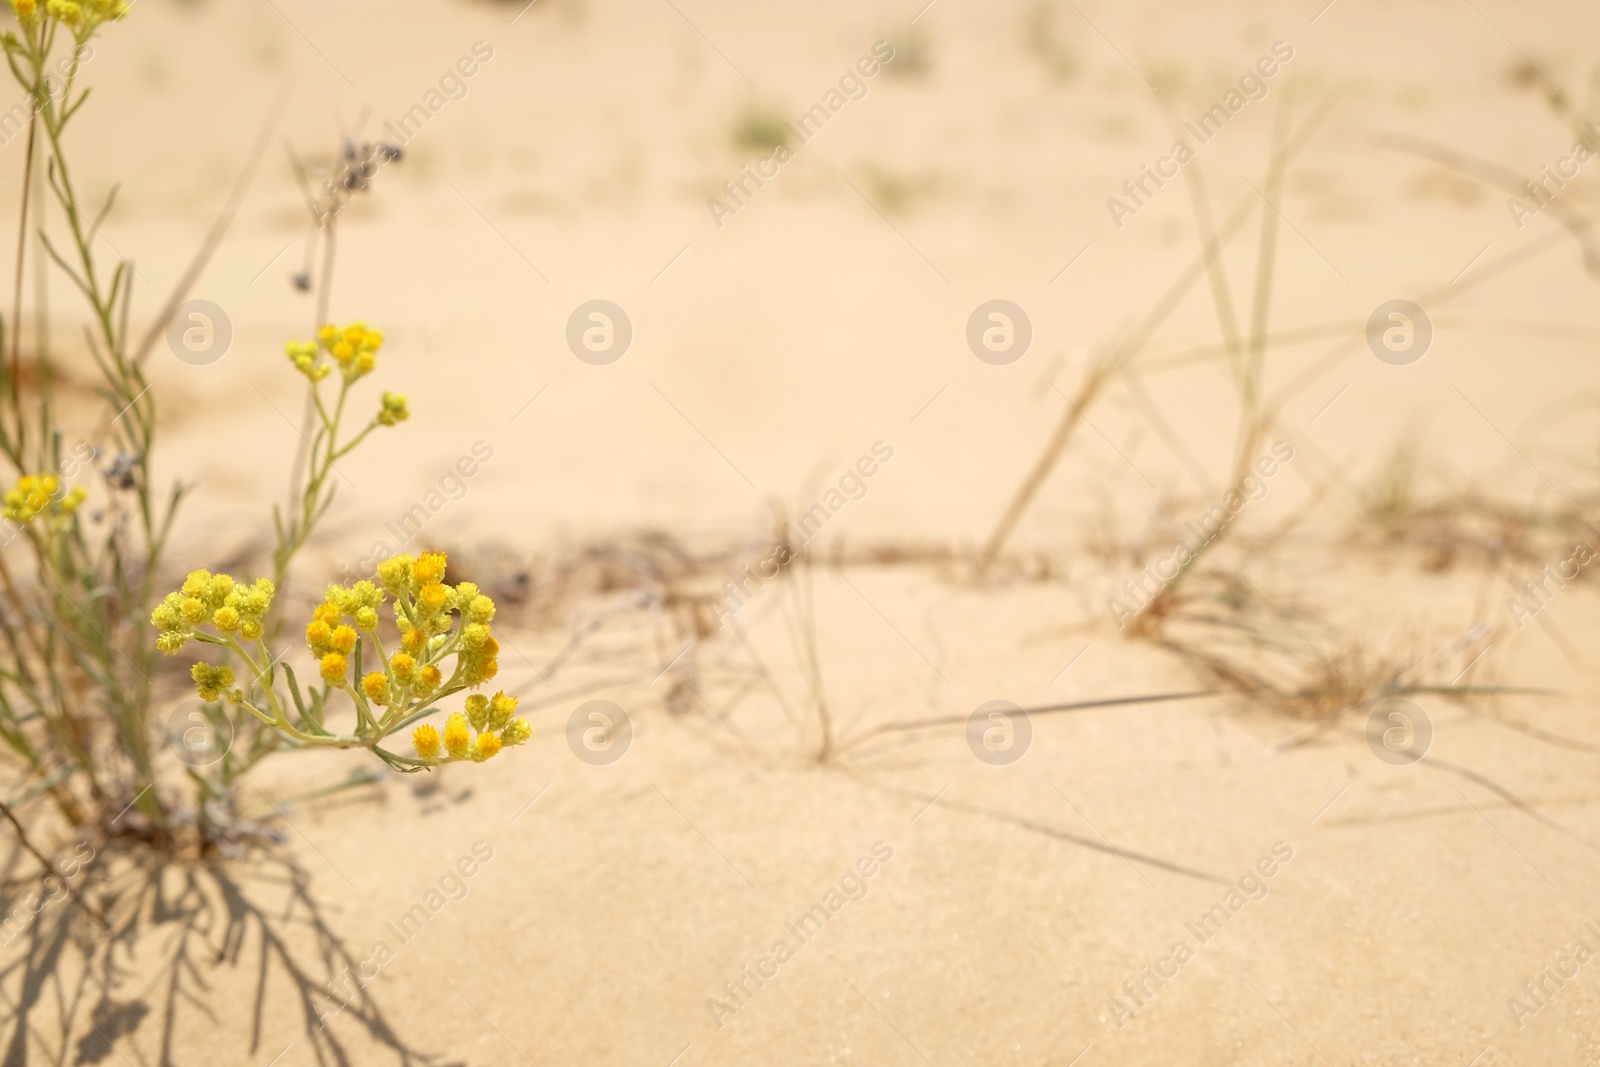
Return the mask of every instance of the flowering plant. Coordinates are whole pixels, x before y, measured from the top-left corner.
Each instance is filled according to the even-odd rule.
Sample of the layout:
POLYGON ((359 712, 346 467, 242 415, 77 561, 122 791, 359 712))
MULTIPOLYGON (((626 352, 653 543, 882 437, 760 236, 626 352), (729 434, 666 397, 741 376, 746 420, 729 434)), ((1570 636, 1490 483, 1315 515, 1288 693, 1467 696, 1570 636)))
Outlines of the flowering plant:
MULTIPOLYGON (((169 843, 180 828, 197 827, 202 845, 247 829, 232 814, 233 789, 242 775, 272 753, 311 748, 366 748, 394 769, 410 772, 464 760, 481 762, 529 738, 512 696, 477 692, 497 674, 494 603, 471 583, 446 584, 443 554, 385 560, 373 579, 329 588, 304 630, 314 667, 313 684, 303 685, 282 653, 280 600, 294 560, 333 503, 336 465, 371 436, 409 420, 404 394, 383 390, 365 418, 353 414, 386 340, 365 322, 331 325, 326 310, 336 216, 313 209, 314 237, 326 250, 313 339, 289 341, 285 355, 307 387, 307 451, 295 460, 295 489, 287 506, 273 508, 275 539, 270 575, 246 582, 196 569, 172 593, 159 593, 169 534, 188 486, 159 490, 153 471, 158 411, 144 364, 232 216, 229 208, 142 340, 131 340, 133 265, 121 258, 109 271, 96 257, 96 237, 114 202, 88 211, 78 196, 63 134, 90 94, 77 83, 91 37, 128 12, 126 0, 11 0, 18 26, 0 37, 10 70, 30 102, 14 301, 0 328, 0 455, 13 471, 0 505, 0 753, 23 786, 4 811, 47 796, 70 825, 169 843), (70 483, 99 459, 101 447, 82 440, 69 450, 59 410, 45 272, 64 272, 89 309, 88 352, 99 372, 105 415, 74 412, 70 425, 100 424, 116 456, 101 472, 106 495, 70 483), (197 705, 216 742, 197 760, 185 729, 181 752, 152 711, 166 687, 162 656, 201 646, 211 655, 189 667, 197 705), (29 268, 38 278, 29 347, 22 345, 24 275, 29 268), (165 773, 163 740, 182 758, 184 774, 165 773), (464 701, 439 727, 424 721, 460 695, 464 701), (412 729, 411 752, 395 751, 391 738, 412 729), (191 803, 173 788, 186 780, 195 788, 191 803)), ((310 290, 309 274, 294 279, 297 290, 310 290)))
POLYGON ((348 587, 331 584, 305 629, 306 642, 317 662, 321 685, 303 690, 290 666, 283 664, 281 692, 276 661, 264 641, 265 624, 276 591, 273 581, 264 578, 247 585, 230 576, 197 569, 153 610, 151 622, 159 630, 158 648, 175 654, 191 640, 223 648, 240 659, 246 674, 242 687, 228 664, 195 663, 190 673, 201 700, 238 706, 296 746, 366 747, 395 769, 413 771, 452 761, 483 761, 528 739, 532 731, 526 719, 512 717, 518 701, 500 691, 491 698, 475 692, 466 698, 464 711, 450 715, 441 738, 434 725, 420 725, 413 735, 415 759, 384 749, 383 739, 438 710, 439 701, 489 681, 496 676, 498 643, 489 631, 496 605, 472 583, 444 584, 446 556, 426 552, 416 559, 406 554, 387 559, 377 568, 381 585, 363 579, 348 587), (346 700, 355 713, 355 730, 337 734, 326 725, 334 694, 346 700), (398 647, 391 655, 381 632, 381 609, 392 595, 391 616, 398 647))

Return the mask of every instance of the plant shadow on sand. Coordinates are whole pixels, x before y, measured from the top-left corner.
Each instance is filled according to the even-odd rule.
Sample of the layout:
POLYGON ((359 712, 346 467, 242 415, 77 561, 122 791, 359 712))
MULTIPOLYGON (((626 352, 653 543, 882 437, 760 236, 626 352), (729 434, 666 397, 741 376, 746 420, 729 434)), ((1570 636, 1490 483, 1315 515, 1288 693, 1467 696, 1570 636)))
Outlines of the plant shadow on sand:
MULTIPOLYGON (((108 917, 110 931, 102 930, 79 902, 63 895, 47 905, 8 946, 0 977, 7 990, 21 987, 18 1002, 5 995, 4 1065, 134 1063, 123 1042, 138 1031, 157 1047, 136 1061, 172 1064, 196 1027, 225 1027, 208 1003, 218 992, 218 970, 253 971, 249 1027, 243 1035, 249 1058, 282 1056, 296 1046, 309 1046, 318 1065, 374 1062, 367 1051, 377 1046, 396 1063, 421 1067, 454 1067, 461 1062, 419 1050, 399 1034, 372 994, 351 977, 361 962, 333 929, 305 871, 278 850, 257 849, 246 862, 213 860, 174 862, 149 848, 112 842, 82 869, 76 888, 108 917), (262 1027, 269 998, 289 996, 300 1006, 305 1031, 280 1049, 262 1027)), ((9 916, 38 881, 14 875, 27 860, 18 846, 8 856, 3 869, 14 876, 0 887, 0 905, 9 916)))

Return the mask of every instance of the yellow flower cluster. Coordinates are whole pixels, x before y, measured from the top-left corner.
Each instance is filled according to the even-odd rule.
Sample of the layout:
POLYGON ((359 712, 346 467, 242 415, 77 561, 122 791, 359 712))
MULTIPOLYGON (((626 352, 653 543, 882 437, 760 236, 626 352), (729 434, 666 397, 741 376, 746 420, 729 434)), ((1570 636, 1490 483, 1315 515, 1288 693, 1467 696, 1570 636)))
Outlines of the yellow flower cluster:
POLYGON ((525 718, 512 718, 517 706, 517 699, 498 691, 492 699, 476 693, 468 696, 464 711, 448 716, 442 740, 435 727, 428 725, 419 726, 413 734, 413 745, 419 757, 425 760, 441 762, 468 760, 482 762, 494 756, 504 748, 524 743, 531 735, 531 726, 525 718))
MULTIPOLYGON (((129 6, 125 0, 46 0, 45 13, 73 29, 78 36, 85 36, 99 23, 122 18, 127 14, 129 6)), ((12 0, 12 5, 20 22, 26 27, 36 27, 42 20, 37 0, 12 0)))
POLYGON ((352 382, 372 371, 376 365, 376 354, 383 343, 384 337, 382 331, 368 328, 364 322, 355 322, 342 329, 330 324, 322 327, 318 332, 318 340, 339 367, 346 382, 352 382))
MULTIPOLYGON (((290 340, 285 347, 286 355, 297 370, 314 384, 323 380, 338 366, 346 387, 375 369, 376 355, 385 340, 382 331, 368 327, 364 322, 356 322, 342 328, 330 324, 320 328, 316 341, 290 340), (321 358, 325 352, 329 359, 321 358)), ((408 400, 403 394, 384 392, 375 422, 390 428, 409 419, 408 400)))
MULTIPOLYGON (((442 553, 424 553, 419 556, 401 555, 385 560, 378 565, 378 585, 364 579, 350 587, 330 586, 306 631, 309 647, 320 660, 322 677, 331 685, 345 687, 350 655, 363 633, 371 634, 377 646, 378 609, 388 593, 394 597, 393 617, 400 634, 400 649, 360 679, 360 691, 372 704, 394 708, 408 708, 413 697, 428 698, 448 685, 449 691, 478 687, 498 674, 498 644, 489 629, 496 610, 493 602, 472 583, 444 584, 448 558, 442 553), (453 672, 447 680, 439 665, 452 654, 456 657, 453 672)), ((500 694, 496 707, 504 710, 493 730, 502 734, 516 702, 500 694)), ((490 744, 500 745, 500 736, 490 744)))
POLYGON ((200 569, 194 572, 152 612, 151 621, 160 631, 158 648, 174 653, 190 639, 225 646, 242 658, 252 677, 248 690, 236 689, 231 667, 198 662, 190 671, 198 693, 207 701, 226 699, 304 744, 371 748, 392 765, 412 769, 465 760, 481 762, 530 738, 531 726, 516 715, 517 699, 504 693, 467 695, 464 711, 450 715, 441 734, 434 726, 418 726, 412 738, 420 759, 406 760, 378 747, 383 738, 432 713, 436 701, 479 686, 496 676, 498 644, 489 629, 497 611, 493 601, 470 582, 446 585, 446 555, 430 553, 397 556, 379 563, 377 582, 362 580, 350 586, 330 585, 304 633, 325 685, 348 694, 356 706, 357 727, 353 734, 332 734, 323 724, 323 697, 310 695, 318 715, 309 715, 292 672, 285 671, 295 705, 305 722, 292 722, 274 684, 272 666, 262 641, 263 617, 271 607, 275 589, 265 578, 248 585, 200 569), (391 656, 380 633, 380 610, 388 600, 401 645, 391 656), (240 641, 257 641, 260 665, 240 641), (261 686, 269 710, 263 710, 254 693, 261 686), (377 669, 364 671, 363 657, 377 669))
POLYGON ((25 475, 19 479, 14 488, 3 493, 3 507, 0 512, 5 518, 20 524, 26 524, 41 513, 50 512, 63 516, 71 516, 87 497, 87 490, 77 486, 58 499, 62 486, 59 478, 52 474, 36 475, 25 475))
POLYGON ((393 426, 405 421, 409 418, 408 402, 406 396, 402 394, 386 391, 381 398, 381 409, 377 417, 377 421, 384 426, 393 426))
POLYGON ((152 613, 151 622, 161 631, 156 644, 163 652, 175 653, 209 623, 224 639, 236 633, 248 640, 258 639, 263 631, 262 618, 270 608, 275 594, 275 585, 270 579, 262 578, 247 586, 226 574, 213 575, 203 569, 189 574, 179 591, 168 594, 152 613))
POLYGON ((330 324, 319 329, 316 342, 292 340, 286 344, 286 354, 297 370, 314 382, 327 376, 337 365, 346 383, 353 382, 376 368, 376 354, 384 342, 381 330, 369 329, 363 322, 356 322, 342 329, 330 324), (321 361, 320 356, 325 351, 331 361, 321 361))
POLYGON ((450 643, 457 655, 458 679, 473 688, 496 677, 498 645, 488 626, 495 614, 495 604, 472 583, 464 582, 452 587, 443 583, 447 562, 444 553, 425 553, 415 558, 404 553, 379 563, 378 578, 384 589, 397 597, 409 609, 396 614, 404 653, 425 661, 450 643), (452 628, 452 613, 459 613, 461 625, 452 643, 446 636, 452 628))
POLYGON ((317 382, 331 373, 332 365, 327 363, 318 363, 319 348, 315 342, 310 342, 290 340, 286 346, 286 353, 292 364, 304 375, 313 382, 317 382))
POLYGON ((362 581, 349 588, 333 585, 326 590, 324 602, 315 609, 305 631, 308 645, 318 659, 321 676, 331 685, 343 686, 348 668, 348 659, 359 641, 358 630, 369 633, 375 632, 378 625, 378 609, 384 601, 384 593, 368 581, 362 581), (348 616, 357 625, 353 627, 342 621, 348 616))

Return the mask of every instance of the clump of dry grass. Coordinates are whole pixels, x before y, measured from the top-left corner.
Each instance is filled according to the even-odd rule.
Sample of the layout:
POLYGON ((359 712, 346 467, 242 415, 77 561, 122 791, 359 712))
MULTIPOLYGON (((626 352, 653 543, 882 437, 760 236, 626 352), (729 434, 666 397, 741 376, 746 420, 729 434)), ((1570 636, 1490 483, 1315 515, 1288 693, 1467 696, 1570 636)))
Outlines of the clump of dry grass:
MULTIPOLYGON (((1338 626, 1306 598, 1270 598, 1240 570, 1220 569, 1197 578, 1181 611, 1168 624, 1157 641, 1184 661, 1204 683, 1243 700, 1245 705, 1299 719, 1323 721, 1370 708, 1385 699, 1437 688, 1423 685, 1416 668, 1429 657, 1423 644, 1414 638, 1399 638, 1338 626)), ((1471 642, 1473 652, 1482 650, 1486 633, 1471 642)))
POLYGON ((1398 551, 1412 555, 1424 571, 1439 573, 1464 565, 1542 565, 1573 546, 1574 542, 1600 539, 1588 516, 1594 512, 1597 501, 1588 494, 1552 501, 1515 503, 1474 484, 1454 485, 1441 478, 1428 478, 1424 469, 1420 444, 1410 435, 1401 438, 1354 493, 1358 508, 1343 537, 1345 547, 1378 551, 1392 558, 1398 551))
MULTIPOLYGON (((1457 684, 1468 670, 1485 671, 1485 663, 1470 664, 1449 681, 1419 682, 1411 665, 1419 657, 1399 642, 1330 624, 1331 611, 1279 595, 1269 601, 1257 576, 1345 476, 1336 469, 1323 469, 1306 505, 1276 530, 1254 536, 1233 521, 1191 551, 1123 626, 1123 635, 1161 646, 1182 658, 1205 684, 1290 717, 1324 722, 1399 694, 1429 691, 1468 701, 1503 691, 1491 686, 1457 684)), ((1289 435, 1278 419, 1285 405, 1342 360, 1365 350, 1362 322, 1271 331, 1279 216, 1275 209, 1262 212, 1249 301, 1238 302, 1220 254, 1261 202, 1275 203, 1293 157, 1326 113, 1327 106, 1291 133, 1292 84, 1281 94, 1271 156, 1256 192, 1216 226, 1198 162, 1185 167, 1201 249, 1196 259, 1141 322, 1091 364, 1054 435, 1024 479, 976 561, 986 575, 1090 410, 1116 384, 1136 385, 1139 356, 1163 321, 1202 279, 1208 282, 1222 337, 1215 348, 1173 360, 1144 361, 1145 372, 1202 361, 1219 362, 1231 376, 1238 395, 1233 468, 1224 482, 1231 494, 1243 493, 1252 460, 1273 434, 1289 435), (1345 339, 1273 393, 1267 390, 1267 356, 1276 346, 1325 336, 1345 339)), ((1559 546, 1585 534, 1594 498, 1570 499, 1553 506, 1514 507, 1473 489, 1427 495, 1417 444, 1404 438, 1355 496, 1355 520, 1339 548, 1416 549, 1423 571, 1443 571, 1466 559, 1483 562, 1486 578, 1514 564, 1547 562, 1559 546)), ((1174 528, 1171 501, 1163 500, 1140 531, 1128 532, 1109 501, 1084 541, 1091 556, 1112 567, 1145 562, 1162 531, 1174 528)), ((1463 285, 1479 286, 1538 253, 1530 246, 1491 260, 1463 285)), ((1480 593, 1471 654, 1482 654, 1492 639, 1484 595, 1480 593)), ((1438 288, 1418 300, 1425 308, 1461 298, 1463 286, 1438 288)), ((1585 249, 1587 232, 1569 231, 1585 249)), ((1155 426, 1171 442, 1171 427, 1155 426)), ((1542 248, 1564 239, 1558 232, 1542 248)))

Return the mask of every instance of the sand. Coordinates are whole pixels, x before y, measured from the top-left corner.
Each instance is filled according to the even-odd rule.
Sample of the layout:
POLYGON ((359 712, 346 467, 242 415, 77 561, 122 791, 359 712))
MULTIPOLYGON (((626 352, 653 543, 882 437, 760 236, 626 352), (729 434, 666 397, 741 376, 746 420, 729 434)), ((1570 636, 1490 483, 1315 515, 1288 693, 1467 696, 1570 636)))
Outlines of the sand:
MULTIPOLYGON (((340 217, 333 318, 381 324, 389 339, 370 388, 406 391, 414 417, 350 459, 328 527, 302 563, 296 597, 361 560, 478 445, 492 457, 429 515, 418 544, 537 557, 535 587, 578 546, 660 529, 697 552, 756 538, 819 501, 875 445, 893 453, 824 527, 809 619, 793 615, 794 583, 763 588, 730 627, 692 648, 669 611, 619 607, 629 589, 590 590, 509 613, 507 676, 534 709, 534 740, 496 761, 299 802, 295 797, 372 762, 350 754, 269 762, 240 800, 284 841, 250 857, 164 867, 108 846, 84 870, 131 931, 109 949, 54 907, 0 955, 6 1063, 581 1064, 1600 1064, 1600 961, 1553 980, 1574 941, 1600 952, 1593 586, 1576 581, 1521 630, 1476 562, 1427 573, 1422 552, 1351 546, 1359 485, 1405 440, 1428 488, 1469 486, 1545 506, 1594 488, 1594 421, 1558 405, 1594 393, 1592 278, 1550 211, 1516 226, 1502 190, 1378 139, 1420 137, 1536 178, 1574 139, 1543 99, 1547 77, 1586 104, 1592 7, 1399 4, 966 3, 775 6, 570 0, 325 5, 146 1, 100 42, 89 69, 98 89, 75 132, 80 182, 102 195, 121 182, 101 253, 137 261, 145 319, 182 271, 282 92, 275 137, 324 158, 348 131, 378 137, 476 45, 493 53, 340 217), (1277 108, 1292 90, 1297 117, 1339 94, 1282 188, 1273 328, 1329 327, 1270 354, 1269 389, 1293 382, 1387 301, 1444 289, 1427 357, 1392 367, 1358 343, 1284 399, 1278 434, 1296 450, 1243 520, 1257 536, 1298 511, 1335 468, 1345 476, 1272 553, 1248 538, 1228 558, 1306 627, 1303 659, 1360 639, 1446 682, 1488 641, 1473 678, 1550 690, 1473 707, 1419 696, 1434 732, 1426 759, 1397 767, 1368 748, 1364 713, 1313 724, 1226 695, 1034 718, 1027 755, 1004 767, 975 759, 961 722, 986 700, 1038 705, 1208 688, 1172 652, 1118 632, 1105 601, 1169 542, 1152 513, 1203 514, 1222 486, 1237 419, 1232 384, 1216 362, 1162 369, 1161 358, 1218 343, 1217 315, 1202 281, 1161 327, 1140 381, 1172 430, 1163 438, 1126 386, 1106 395, 1018 529, 1011 547, 1055 561, 1051 575, 974 581, 959 565, 826 565, 852 547, 936 545, 967 553, 988 534, 1094 356, 1130 329, 1197 255, 1188 193, 1172 182, 1117 228, 1105 201, 1169 151, 1173 136, 1146 76, 1171 81, 1180 119, 1201 115, 1281 40, 1294 55, 1198 157, 1219 218, 1259 192, 1277 108), (800 115, 882 39, 898 56, 720 227, 706 203, 766 152, 733 144, 742 114, 800 115), (1033 323, 1030 352, 1008 367, 981 363, 964 339, 972 308, 992 298, 1019 303, 1033 323), (591 697, 623 706, 635 733, 620 761, 594 767, 568 748, 568 717, 591 697), (600 298, 626 310, 634 339, 621 361, 597 367, 566 348, 572 310, 600 298), (956 721, 819 758, 819 693, 838 749, 896 721, 956 721), (538 677, 575 632, 587 637, 551 682, 538 677), (792 638, 815 633, 818 672, 801 669, 792 638), (1493 631, 1465 654, 1451 645, 1481 622, 1493 631), (376 972, 357 996, 344 968, 376 972), (793 929, 819 903, 826 925, 793 929), (1094 550, 1108 529, 1123 558, 1094 550)), ((194 295, 223 307, 235 336, 224 359, 196 368, 157 348, 151 374, 168 433, 156 473, 197 483, 173 540, 173 567, 213 566, 258 542, 298 439, 299 383, 280 352, 312 329, 313 302, 289 284, 305 258, 307 221, 285 154, 274 148, 194 295)), ((1253 282, 1254 225, 1225 258, 1241 308, 1253 282)), ((32 861, 12 856, 4 900, 38 885, 32 861)), ((4 194, 20 187, 20 141, 0 147, 4 194)), ((1591 213, 1597 188, 1587 172, 1560 199, 1591 213)), ((69 348, 75 324, 62 300, 55 333, 69 348)), ((715 596, 723 575, 700 572, 692 588, 715 596)))

